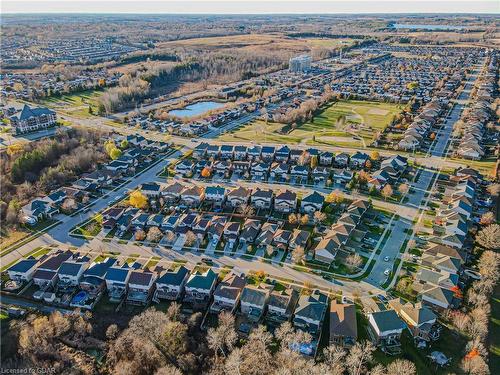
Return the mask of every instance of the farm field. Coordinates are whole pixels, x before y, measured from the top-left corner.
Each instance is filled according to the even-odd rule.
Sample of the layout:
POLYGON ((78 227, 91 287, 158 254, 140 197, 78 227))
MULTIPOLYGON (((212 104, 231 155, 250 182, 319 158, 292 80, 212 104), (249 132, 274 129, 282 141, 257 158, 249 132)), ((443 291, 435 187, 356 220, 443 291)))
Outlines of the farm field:
POLYGON ((250 51, 256 51, 275 50, 286 51, 295 53, 308 52, 313 48, 320 48, 329 49, 350 46, 354 40, 347 38, 338 39, 332 38, 294 38, 279 34, 243 34, 241 35, 234 35, 219 37, 210 37, 196 38, 158 43, 156 49, 177 47, 188 48, 202 48, 218 50, 223 49, 232 48, 250 51))
POLYGON ((232 142, 250 141, 299 144, 297 143, 310 144, 319 143, 342 147, 366 147, 372 140, 375 133, 383 130, 402 109, 399 104, 349 100, 344 100, 332 104, 324 108, 313 120, 303 124, 286 133, 282 129, 287 126, 279 123, 258 120, 221 136, 221 140, 232 142))

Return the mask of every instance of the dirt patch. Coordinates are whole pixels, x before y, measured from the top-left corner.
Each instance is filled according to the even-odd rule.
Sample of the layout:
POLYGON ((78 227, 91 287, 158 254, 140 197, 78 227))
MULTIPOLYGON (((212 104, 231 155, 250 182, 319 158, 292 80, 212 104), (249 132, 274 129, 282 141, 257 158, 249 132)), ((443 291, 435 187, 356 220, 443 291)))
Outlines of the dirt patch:
POLYGON ((320 137, 317 139, 322 141, 329 142, 341 142, 339 143, 346 142, 351 142, 356 141, 354 138, 350 137, 324 136, 320 137))
POLYGON ((362 123, 363 119, 362 116, 361 116, 357 114, 353 114, 351 115, 347 115, 346 117, 346 121, 350 121, 354 122, 361 121, 362 123))
POLYGON ((371 115, 379 115, 384 116, 388 114, 390 112, 387 110, 375 108, 372 109, 370 109, 367 113, 371 115))

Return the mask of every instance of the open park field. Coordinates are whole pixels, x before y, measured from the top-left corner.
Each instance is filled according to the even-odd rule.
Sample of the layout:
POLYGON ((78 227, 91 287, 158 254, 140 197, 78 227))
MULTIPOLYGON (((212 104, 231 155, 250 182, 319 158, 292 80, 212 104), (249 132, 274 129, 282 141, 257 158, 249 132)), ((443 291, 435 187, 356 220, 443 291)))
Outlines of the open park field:
POLYGON ((43 104, 59 112, 67 114, 74 117, 85 118, 89 116, 89 105, 95 115, 98 111, 98 98, 102 95, 103 91, 93 90, 88 90, 82 92, 71 94, 63 95, 60 97, 53 97, 47 98, 42 101, 43 104))
POLYGON ((222 140, 230 142, 253 141, 261 142, 288 143, 294 144, 301 143, 309 144, 316 143, 342 147, 366 147, 372 140, 376 132, 383 131, 386 126, 390 124, 394 116, 403 109, 399 104, 364 101, 346 100, 337 102, 325 107, 313 120, 305 123, 287 132, 287 126, 279 123, 258 120, 221 136, 222 140))

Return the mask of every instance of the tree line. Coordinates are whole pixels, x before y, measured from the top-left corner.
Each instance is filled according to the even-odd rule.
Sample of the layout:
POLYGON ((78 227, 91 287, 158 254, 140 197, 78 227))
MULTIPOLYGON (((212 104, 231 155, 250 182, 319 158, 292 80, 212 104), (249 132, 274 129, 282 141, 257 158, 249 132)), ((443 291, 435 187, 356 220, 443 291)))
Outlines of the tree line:
POLYGON ((45 139, 22 145, 16 144, 8 147, 7 151, 0 154, 0 171, 2 175, 0 194, 0 219, 5 219, 8 224, 16 224, 18 208, 34 198, 49 193, 54 189, 75 179, 82 173, 96 169, 97 165, 109 159, 103 148, 104 141, 109 135, 105 132, 84 128, 72 127, 58 130, 52 139, 45 139))
POLYGON ((223 311, 219 316, 217 325, 205 331, 200 329, 201 313, 196 313, 188 317, 181 314, 180 304, 173 302, 165 312, 150 308, 132 318, 127 325, 119 327, 116 323, 98 329, 99 316, 93 317, 90 312, 65 314, 55 311, 50 316, 30 315, 24 320, 12 320, 2 342, 2 367, 21 369, 33 367, 53 368, 56 374, 78 373, 83 374, 185 375, 204 374, 214 375, 309 374, 353 375, 370 374, 385 375, 416 374, 415 364, 403 359, 396 359, 386 366, 376 363, 373 358, 375 347, 369 342, 359 342, 348 351, 332 344, 320 352, 316 360, 302 356, 296 350, 298 344, 311 342, 310 334, 295 330, 289 322, 282 323, 272 335, 264 326, 255 327, 246 339, 240 339, 236 331, 235 316, 223 311), (95 357, 86 353, 93 351, 103 358, 98 362, 95 357))

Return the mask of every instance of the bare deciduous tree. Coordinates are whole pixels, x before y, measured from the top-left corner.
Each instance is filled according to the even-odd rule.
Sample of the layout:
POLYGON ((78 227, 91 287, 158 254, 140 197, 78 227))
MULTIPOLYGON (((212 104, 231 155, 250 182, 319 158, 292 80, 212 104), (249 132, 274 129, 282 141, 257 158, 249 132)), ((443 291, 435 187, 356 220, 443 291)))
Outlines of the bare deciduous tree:
POLYGON ((210 328, 207 334, 207 338, 209 346, 214 352, 217 359, 218 354, 221 353, 225 358, 232 350, 237 340, 237 334, 235 328, 235 319, 233 315, 229 312, 223 311, 219 316, 219 323, 216 329, 210 328))
POLYGON ((349 353, 346 358, 346 364, 348 371, 350 375, 359 375, 367 371, 366 366, 371 360, 373 352, 375 349, 374 345, 368 341, 363 342, 358 342, 351 348, 349 353))
POLYGON ((147 236, 147 240, 150 242, 159 242, 163 236, 163 234, 158 227, 151 227, 148 232, 147 236))
POLYGON ((396 359, 387 366, 387 375, 414 375, 417 373, 415 364, 407 360, 401 359, 396 359))
POLYGON ((185 242, 185 246, 190 247, 192 247, 195 243, 197 239, 197 237, 195 233, 191 231, 188 231, 185 236, 186 238, 185 242))
POLYGON ((313 217, 315 223, 318 224, 322 222, 327 218, 326 214, 320 211, 315 211, 313 217))
POLYGON ((359 269, 363 263, 363 259, 362 258, 359 254, 355 253, 353 253, 346 257, 345 262, 346 266, 352 271, 353 270, 359 269))
POLYGON ((476 238, 477 243, 483 247, 489 250, 500 250, 500 225, 496 224, 492 224, 482 229, 477 235, 476 238))

